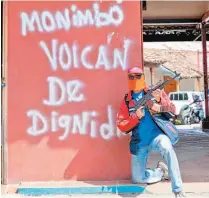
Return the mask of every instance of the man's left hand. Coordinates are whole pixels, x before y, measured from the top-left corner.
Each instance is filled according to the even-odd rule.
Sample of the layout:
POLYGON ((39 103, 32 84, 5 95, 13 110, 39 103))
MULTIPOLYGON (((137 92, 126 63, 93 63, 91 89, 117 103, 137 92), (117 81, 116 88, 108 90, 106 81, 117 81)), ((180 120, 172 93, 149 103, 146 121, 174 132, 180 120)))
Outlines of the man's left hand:
POLYGON ((156 103, 154 103, 151 109, 153 111, 156 113, 160 113, 161 111, 161 105, 160 105, 156 103))
POLYGON ((161 112, 161 105, 158 104, 158 103, 151 101, 153 100, 148 100, 147 103, 148 106, 150 111, 151 111, 152 115, 153 114, 161 112))
POLYGON ((162 90, 158 89, 154 91, 152 91, 153 98, 154 97, 156 98, 154 99, 158 102, 160 102, 161 98, 161 91, 162 90))

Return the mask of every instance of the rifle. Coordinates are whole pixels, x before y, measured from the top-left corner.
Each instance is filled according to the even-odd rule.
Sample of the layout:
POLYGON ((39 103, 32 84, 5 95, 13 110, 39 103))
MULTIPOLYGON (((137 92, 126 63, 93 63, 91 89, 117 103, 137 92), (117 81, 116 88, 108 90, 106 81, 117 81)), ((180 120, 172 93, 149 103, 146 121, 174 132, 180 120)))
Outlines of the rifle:
POLYGON ((143 106, 147 107, 146 103, 148 99, 149 100, 153 99, 152 92, 158 89, 162 90, 166 84, 167 84, 175 79, 181 75, 179 73, 178 75, 175 71, 175 76, 172 78, 168 80, 166 80, 162 82, 160 81, 146 93, 146 95, 142 97, 139 101, 135 101, 135 112, 139 107, 143 106))

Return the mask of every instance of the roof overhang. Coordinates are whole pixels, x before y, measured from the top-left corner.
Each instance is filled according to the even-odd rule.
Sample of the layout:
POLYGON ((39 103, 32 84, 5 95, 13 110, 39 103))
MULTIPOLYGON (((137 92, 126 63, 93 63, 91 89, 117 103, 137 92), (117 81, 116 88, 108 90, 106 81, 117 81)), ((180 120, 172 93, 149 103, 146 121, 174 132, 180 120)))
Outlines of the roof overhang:
MULTIPOLYGON (((157 42, 176 41, 200 41, 201 39, 201 21, 200 23, 186 24, 177 23, 179 24, 167 23, 166 25, 165 23, 153 24, 148 24, 144 23, 143 28, 143 36, 144 42, 157 42)), ((206 26, 207 30, 206 28, 207 39, 209 42, 209 29, 207 24, 206 26)))
MULTIPOLYGON (((162 1, 148 0, 146 6, 146 10, 143 10, 143 28, 144 41, 192 41, 201 40, 201 29, 202 17, 205 21, 209 21, 209 2, 205 1, 162 1), (188 7, 190 9, 184 9, 188 7)), ((209 40, 209 32, 207 29, 207 40, 209 40)))
MULTIPOLYGON (((176 74, 176 73, 168 69, 162 65, 158 67, 155 69, 161 72, 166 76, 174 77, 176 74)), ((176 78, 176 80, 180 80, 181 77, 177 77, 179 78, 176 78)))
POLYGON ((209 2, 207 1, 174 1, 168 0, 164 1, 152 0, 147 0, 146 3, 146 10, 143 10, 143 18, 146 19, 173 19, 202 19, 202 17, 209 9, 209 2))

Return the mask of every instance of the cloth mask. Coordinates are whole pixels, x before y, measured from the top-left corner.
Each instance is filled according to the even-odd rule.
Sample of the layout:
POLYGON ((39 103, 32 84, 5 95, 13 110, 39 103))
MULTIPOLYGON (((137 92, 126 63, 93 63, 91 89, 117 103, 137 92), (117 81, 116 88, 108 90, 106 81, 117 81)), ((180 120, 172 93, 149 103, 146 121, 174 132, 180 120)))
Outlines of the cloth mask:
POLYGON ((141 78, 139 79, 134 78, 133 80, 128 79, 128 85, 130 90, 133 91, 140 91, 146 88, 146 84, 144 76, 145 75, 141 76, 141 78))

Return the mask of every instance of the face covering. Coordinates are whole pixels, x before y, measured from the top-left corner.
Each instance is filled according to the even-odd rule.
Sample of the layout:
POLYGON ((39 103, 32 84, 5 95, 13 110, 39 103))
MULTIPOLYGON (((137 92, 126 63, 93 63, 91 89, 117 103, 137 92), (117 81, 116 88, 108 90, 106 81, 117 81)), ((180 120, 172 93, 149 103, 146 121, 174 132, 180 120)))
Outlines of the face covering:
POLYGON ((140 91, 146 88, 146 85, 144 75, 142 75, 140 79, 136 79, 135 75, 137 75, 131 74, 129 75, 134 76, 134 79, 130 79, 129 77, 128 81, 128 85, 130 90, 133 91, 140 91))

